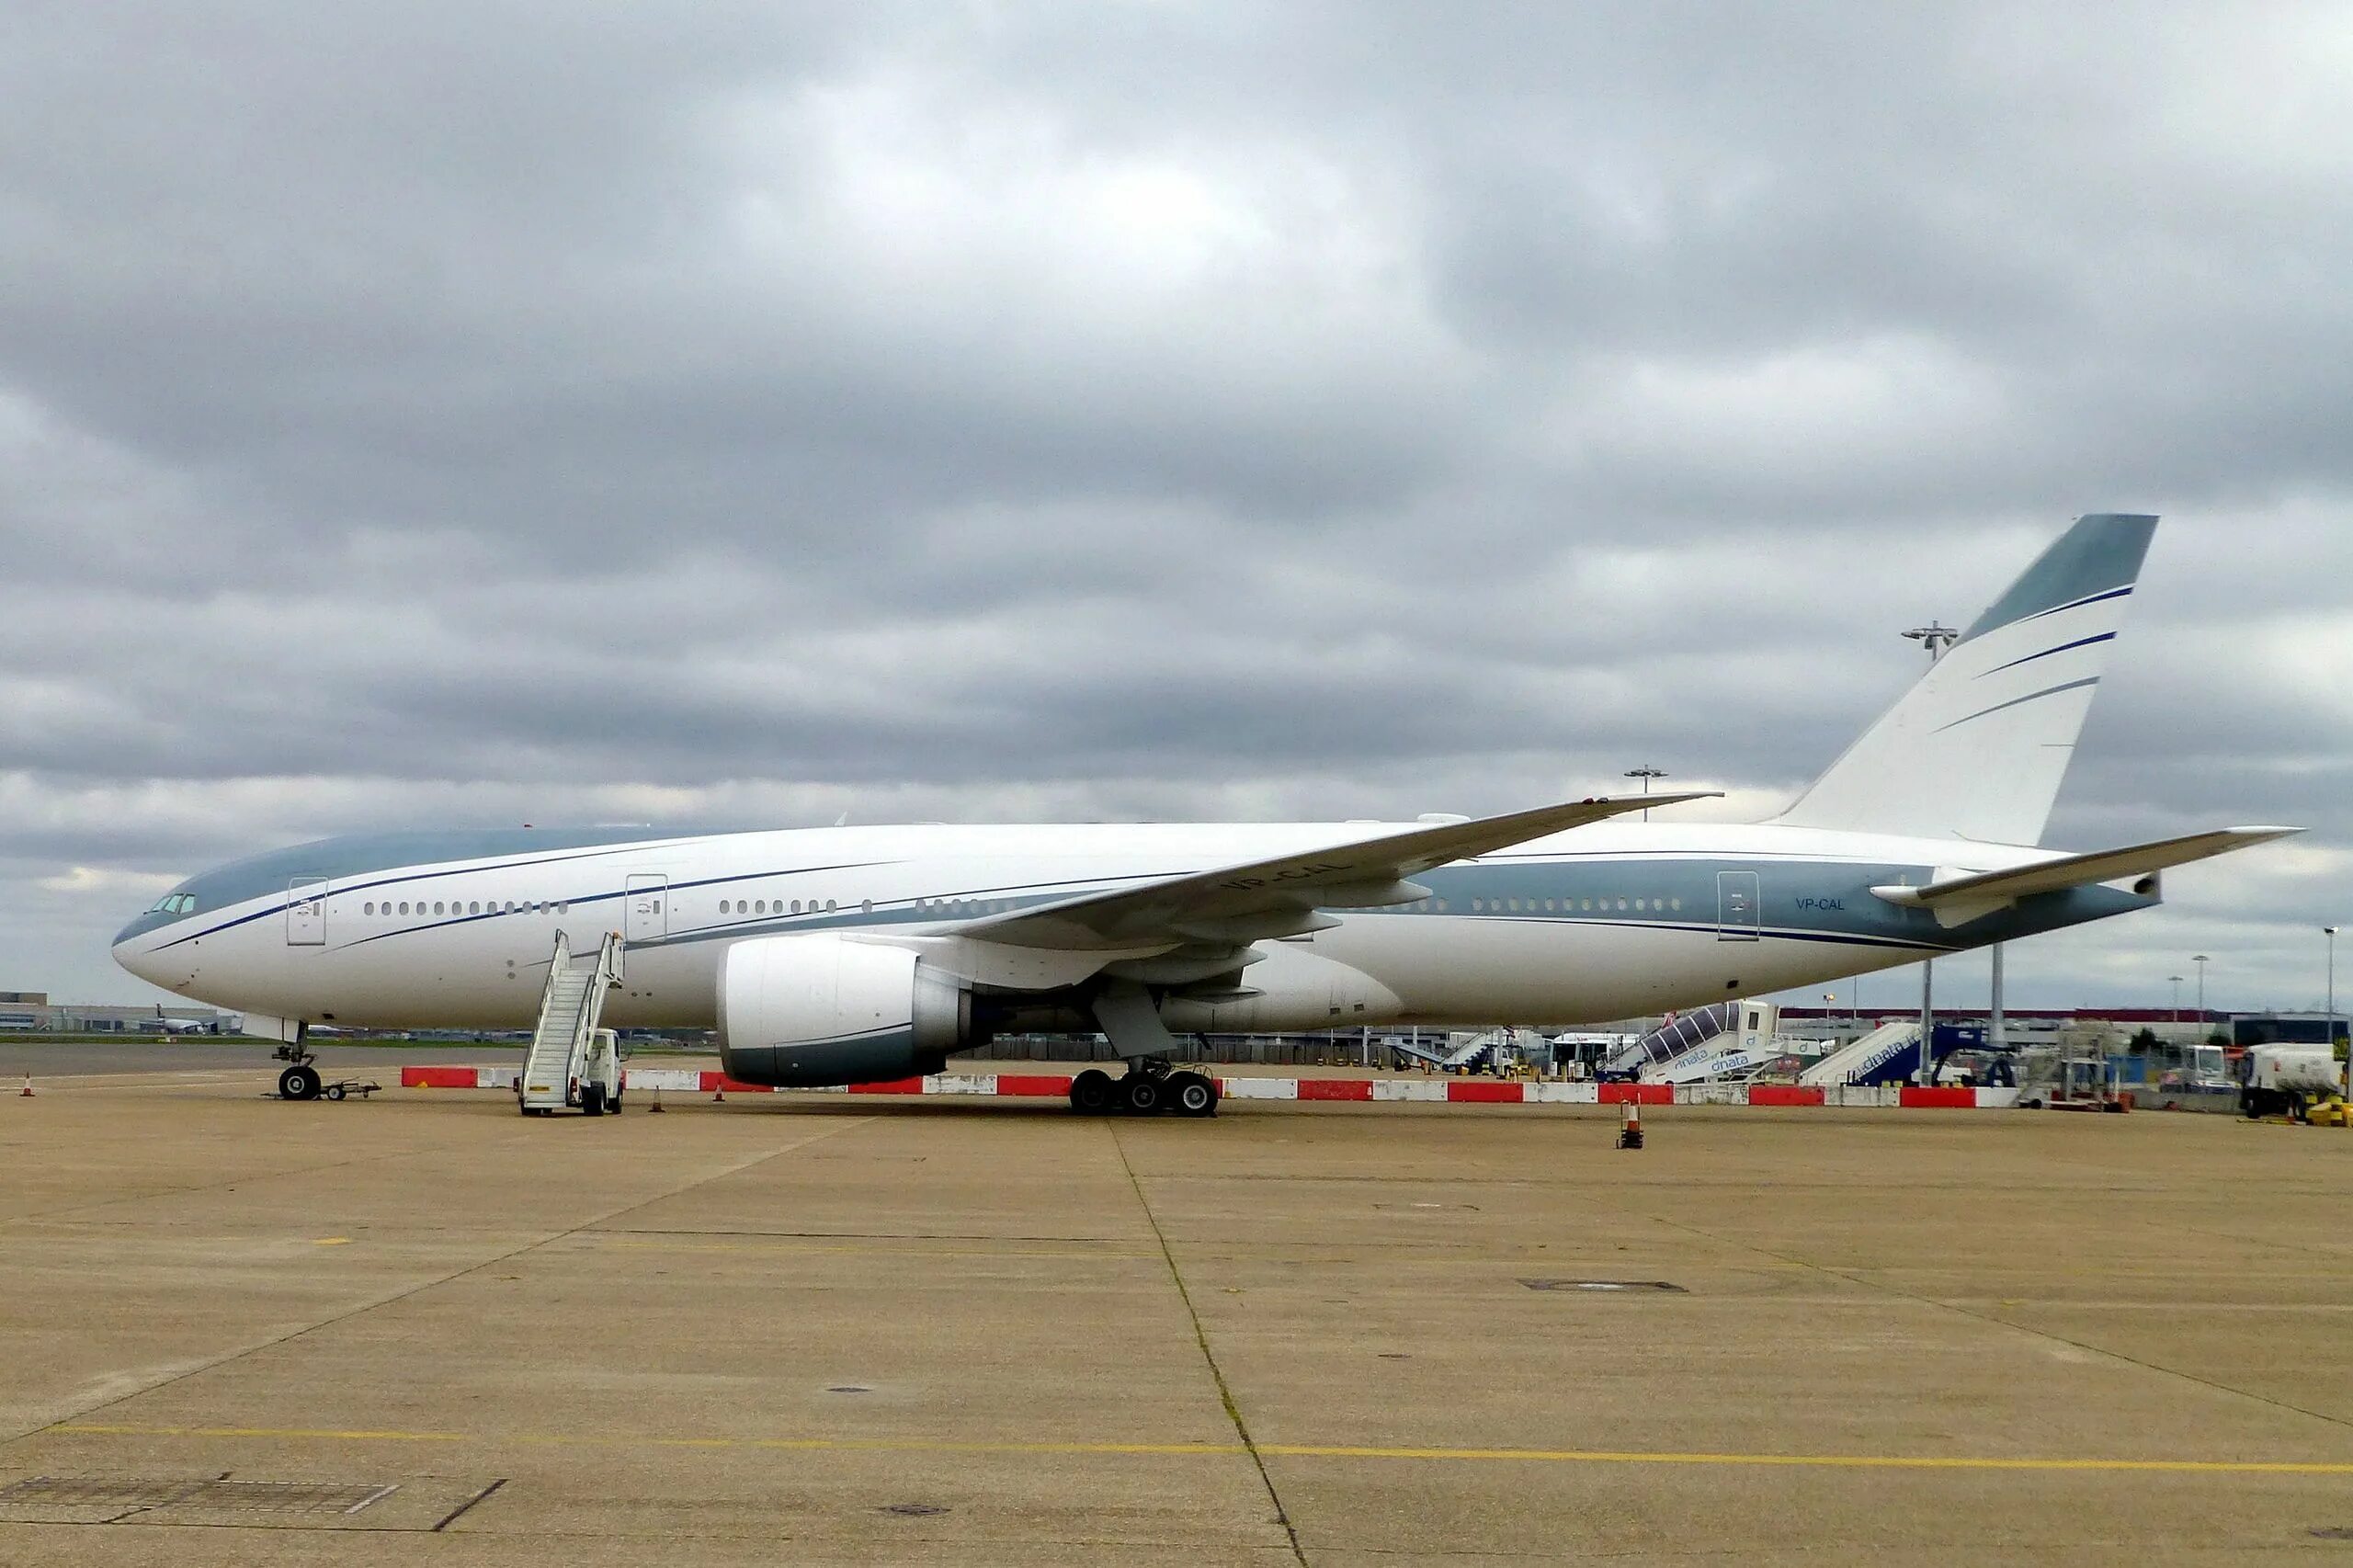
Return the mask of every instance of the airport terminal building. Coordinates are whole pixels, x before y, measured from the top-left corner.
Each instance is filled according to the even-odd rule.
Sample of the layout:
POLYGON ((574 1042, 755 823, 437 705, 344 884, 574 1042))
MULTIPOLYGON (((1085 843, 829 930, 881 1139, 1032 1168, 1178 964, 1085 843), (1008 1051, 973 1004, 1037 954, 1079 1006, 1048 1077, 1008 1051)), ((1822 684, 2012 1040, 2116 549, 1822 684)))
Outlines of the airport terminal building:
POLYGON ((204 1006, 178 1003, 166 1009, 154 1005, 52 1003, 45 992, 0 990, 0 1032, 152 1035, 162 1032, 217 1034, 236 1034, 242 1024, 242 1016, 204 1006))

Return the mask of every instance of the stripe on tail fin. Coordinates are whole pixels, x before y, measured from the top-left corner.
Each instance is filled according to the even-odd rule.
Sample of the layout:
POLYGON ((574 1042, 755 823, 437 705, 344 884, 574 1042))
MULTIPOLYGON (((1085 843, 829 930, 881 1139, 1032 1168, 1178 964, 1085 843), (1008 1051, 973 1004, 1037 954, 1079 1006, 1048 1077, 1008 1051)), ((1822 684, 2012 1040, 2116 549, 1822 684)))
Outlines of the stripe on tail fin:
POLYGON ((2078 518, 1962 635, 1959 642, 1777 820, 1785 824, 2029 845, 2040 841, 2138 576, 2158 518, 2142 515, 2094 514, 2078 518))

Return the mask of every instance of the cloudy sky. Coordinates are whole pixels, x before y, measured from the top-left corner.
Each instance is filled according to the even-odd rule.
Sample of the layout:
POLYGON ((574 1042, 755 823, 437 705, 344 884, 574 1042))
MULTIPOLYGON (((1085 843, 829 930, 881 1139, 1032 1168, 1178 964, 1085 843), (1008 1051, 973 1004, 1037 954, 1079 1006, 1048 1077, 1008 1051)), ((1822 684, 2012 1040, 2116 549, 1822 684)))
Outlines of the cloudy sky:
MULTIPOLYGON (((2172 876, 2166 910, 2020 946, 2011 962, 2019 1004, 2162 1003, 2203 951, 2216 1006, 2318 1005, 2324 923, 2353 915, 2353 21, 2340 6, 1172 5, 85 6, 11 0, 0 84, 0 983, 87 1000, 155 996, 107 960, 109 933, 180 875, 256 848, 379 825, 1402 815, 1505 810, 1601 790, 1647 762, 1750 818, 1773 812, 1915 672, 1904 627, 1969 618, 2075 513, 2123 508, 2168 517, 2049 841, 2086 848, 2233 822, 2302 823, 2308 837, 2172 876)), ((1982 996, 1984 960, 1965 960, 1939 989, 1982 996)))

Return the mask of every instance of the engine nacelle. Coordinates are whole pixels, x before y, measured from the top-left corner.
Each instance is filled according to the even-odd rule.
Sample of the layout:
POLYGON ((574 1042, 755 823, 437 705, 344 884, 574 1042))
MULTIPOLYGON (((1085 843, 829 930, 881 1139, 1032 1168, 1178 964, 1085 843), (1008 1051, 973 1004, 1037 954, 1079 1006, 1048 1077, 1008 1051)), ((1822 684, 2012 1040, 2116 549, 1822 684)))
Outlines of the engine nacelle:
POLYGON ((823 1086, 896 1079, 938 1071, 948 1053, 974 1042, 970 993, 952 978, 941 975, 907 949, 824 933, 750 939, 728 947, 719 979, 718 1017, 722 1064, 729 1075, 743 1082, 784 1086, 823 1086))

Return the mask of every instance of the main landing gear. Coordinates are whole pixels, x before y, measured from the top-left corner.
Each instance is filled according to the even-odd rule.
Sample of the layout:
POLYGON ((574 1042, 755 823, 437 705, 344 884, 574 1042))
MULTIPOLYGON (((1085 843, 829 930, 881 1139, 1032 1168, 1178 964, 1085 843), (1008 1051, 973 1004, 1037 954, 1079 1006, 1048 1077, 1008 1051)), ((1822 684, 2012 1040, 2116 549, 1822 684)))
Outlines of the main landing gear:
POLYGON ((1127 1074, 1116 1080, 1099 1069, 1089 1068, 1074 1077, 1069 1100, 1074 1111, 1091 1115, 1115 1113, 1148 1116, 1164 1111, 1192 1117, 1214 1116, 1220 1096, 1214 1080, 1192 1071, 1175 1071, 1164 1058, 1140 1058, 1131 1061, 1127 1074))

